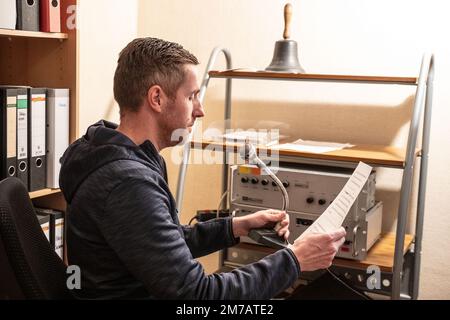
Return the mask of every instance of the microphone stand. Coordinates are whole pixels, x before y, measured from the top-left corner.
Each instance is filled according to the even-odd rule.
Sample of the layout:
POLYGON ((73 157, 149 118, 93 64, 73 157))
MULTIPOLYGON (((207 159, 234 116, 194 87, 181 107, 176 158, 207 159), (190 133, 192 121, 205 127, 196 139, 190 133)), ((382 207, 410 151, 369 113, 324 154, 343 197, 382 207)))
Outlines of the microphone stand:
MULTIPOLYGON (((289 197, 287 192, 281 181, 278 178, 266 165, 257 155, 255 147, 250 143, 248 137, 245 141, 244 155, 243 157, 245 161, 251 164, 255 164, 257 166, 262 170, 267 172, 271 178, 276 184, 282 193, 282 197, 283 201, 282 209, 287 215, 287 210, 289 206, 289 197)), ((288 245, 288 241, 278 235, 278 230, 282 227, 278 222, 274 228, 262 228, 254 229, 250 230, 249 235, 250 238, 258 243, 271 247, 275 249, 280 249, 284 248, 288 245)))

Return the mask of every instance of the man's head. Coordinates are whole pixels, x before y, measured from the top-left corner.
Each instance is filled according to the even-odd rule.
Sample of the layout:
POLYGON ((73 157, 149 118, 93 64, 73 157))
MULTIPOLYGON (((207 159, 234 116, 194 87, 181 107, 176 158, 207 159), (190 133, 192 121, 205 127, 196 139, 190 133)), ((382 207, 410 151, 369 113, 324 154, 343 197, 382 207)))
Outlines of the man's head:
POLYGON ((144 112, 153 118, 158 126, 159 134, 165 140, 172 135, 173 131, 177 129, 190 129, 196 118, 204 116, 201 104, 198 100, 197 66, 199 63, 197 58, 178 44, 154 38, 140 38, 134 40, 125 47, 120 54, 114 78, 114 96, 119 105, 121 117, 130 114, 144 112))

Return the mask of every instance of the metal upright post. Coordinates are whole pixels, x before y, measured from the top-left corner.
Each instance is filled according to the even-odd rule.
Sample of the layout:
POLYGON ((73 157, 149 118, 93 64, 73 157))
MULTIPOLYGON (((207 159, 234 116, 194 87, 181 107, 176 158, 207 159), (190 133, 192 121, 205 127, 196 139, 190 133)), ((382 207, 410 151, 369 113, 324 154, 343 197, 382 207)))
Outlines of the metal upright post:
POLYGON ((405 165, 403 173, 398 214, 395 246, 394 263, 392 287, 392 291, 391 295, 392 299, 400 299, 401 286, 404 257, 404 250, 403 250, 406 231, 406 225, 408 213, 408 207, 412 186, 418 132, 422 111, 424 108, 424 100, 426 88, 426 82, 428 77, 431 57, 428 55, 424 55, 422 62, 415 99, 414 108, 409 131, 406 154, 405 165))
MULTIPOLYGON (((191 143, 193 135, 196 130, 198 121, 196 122, 193 127, 192 131, 189 136, 184 146, 183 153, 183 158, 179 173, 177 185, 177 190, 176 199, 178 214, 180 214, 182 205, 187 167, 189 160, 190 153, 191 147, 191 143)), ((203 103, 204 97, 210 80, 209 73, 213 66, 219 53, 223 51, 226 61, 227 69, 232 69, 232 64, 231 55, 229 51, 224 48, 216 47, 212 52, 209 59, 200 89, 199 98, 200 102, 203 103)), ((231 79, 228 79, 226 83, 225 117, 231 114, 231 79)), ((226 187, 226 181, 225 183, 225 189, 226 187)))
POLYGON ((426 191, 427 176, 430 132, 433 96, 433 85, 435 68, 434 63, 434 56, 432 55, 430 59, 429 74, 428 74, 425 105, 423 125, 422 148, 419 183, 417 212, 416 223, 414 254, 413 284, 412 289, 412 299, 417 299, 418 297, 420 274, 420 268, 421 258, 424 216, 425 199, 426 191))
MULTIPOLYGON (((225 103, 224 118, 225 122, 224 127, 225 131, 230 128, 231 114, 231 98, 232 80, 233 79, 229 78, 226 81, 226 90, 225 103)), ((226 191, 227 193, 228 185, 228 167, 227 163, 228 157, 228 153, 225 146, 225 148, 223 151, 223 157, 222 180, 222 193, 223 195, 226 191)), ((226 204, 226 201, 221 202, 226 204)))

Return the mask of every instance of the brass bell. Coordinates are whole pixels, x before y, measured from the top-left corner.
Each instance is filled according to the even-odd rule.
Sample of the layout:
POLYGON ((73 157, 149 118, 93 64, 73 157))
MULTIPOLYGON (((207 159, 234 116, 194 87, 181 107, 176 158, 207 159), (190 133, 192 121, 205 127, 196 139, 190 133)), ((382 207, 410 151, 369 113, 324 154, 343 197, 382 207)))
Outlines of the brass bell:
POLYGON ((285 27, 283 35, 283 40, 276 41, 273 58, 271 64, 265 69, 266 71, 281 72, 301 73, 305 73, 305 70, 301 66, 298 59, 298 46, 296 41, 290 39, 290 32, 292 13, 292 5, 289 3, 287 3, 284 8, 284 13, 285 27))

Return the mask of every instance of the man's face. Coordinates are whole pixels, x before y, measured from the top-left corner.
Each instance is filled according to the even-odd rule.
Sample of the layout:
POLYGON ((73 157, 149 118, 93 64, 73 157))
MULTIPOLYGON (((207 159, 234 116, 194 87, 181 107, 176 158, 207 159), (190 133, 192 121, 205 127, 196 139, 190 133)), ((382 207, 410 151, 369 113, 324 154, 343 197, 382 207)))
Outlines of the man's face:
POLYGON ((185 73, 184 80, 176 93, 175 99, 169 99, 167 104, 164 109, 163 119, 164 133, 170 140, 170 145, 172 146, 178 144, 180 140, 179 137, 184 137, 191 131, 196 119, 204 116, 203 108, 199 100, 198 71, 196 66, 192 65, 185 65, 184 69, 185 73))

